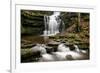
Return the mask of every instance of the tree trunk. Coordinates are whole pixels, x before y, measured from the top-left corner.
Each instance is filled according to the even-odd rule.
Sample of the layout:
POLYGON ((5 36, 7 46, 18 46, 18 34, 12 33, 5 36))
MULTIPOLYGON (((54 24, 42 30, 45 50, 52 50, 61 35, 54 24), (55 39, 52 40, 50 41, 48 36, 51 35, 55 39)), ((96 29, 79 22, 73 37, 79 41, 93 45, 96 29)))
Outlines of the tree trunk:
POLYGON ((81 17, 79 12, 78 14, 78 22, 76 28, 78 33, 79 31, 80 33, 80 26, 79 28, 80 24, 80 21, 81 17))

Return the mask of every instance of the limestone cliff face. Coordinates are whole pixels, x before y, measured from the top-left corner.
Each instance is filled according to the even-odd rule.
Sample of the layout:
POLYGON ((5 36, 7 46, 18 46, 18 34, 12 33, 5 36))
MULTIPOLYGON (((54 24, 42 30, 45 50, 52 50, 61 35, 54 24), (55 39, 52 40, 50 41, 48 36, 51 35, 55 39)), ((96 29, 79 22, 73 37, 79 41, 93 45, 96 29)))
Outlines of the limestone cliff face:
POLYGON ((31 35, 39 35, 43 34, 44 26, 44 15, 49 15, 53 13, 51 12, 43 11, 39 11, 25 10, 21 10, 21 34, 25 34, 28 35, 26 34, 31 35))

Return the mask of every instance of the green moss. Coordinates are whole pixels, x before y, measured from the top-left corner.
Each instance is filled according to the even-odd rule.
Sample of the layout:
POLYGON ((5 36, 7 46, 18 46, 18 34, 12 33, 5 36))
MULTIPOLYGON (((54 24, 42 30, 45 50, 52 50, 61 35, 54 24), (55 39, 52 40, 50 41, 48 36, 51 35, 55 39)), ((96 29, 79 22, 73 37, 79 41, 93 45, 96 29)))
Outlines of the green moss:
POLYGON ((31 53, 31 49, 29 48, 24 48, 26 49, 21 49, 21 55, 30 54, 31 53))

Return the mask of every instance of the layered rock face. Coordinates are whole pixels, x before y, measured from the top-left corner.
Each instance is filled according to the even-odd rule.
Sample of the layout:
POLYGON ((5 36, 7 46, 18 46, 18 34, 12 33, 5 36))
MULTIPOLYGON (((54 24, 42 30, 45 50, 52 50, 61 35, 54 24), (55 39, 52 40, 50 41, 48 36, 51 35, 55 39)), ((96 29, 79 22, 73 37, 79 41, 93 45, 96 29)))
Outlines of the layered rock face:
POLYGON ((28 35, 26 34, 31 35, 39 35, 43 34, 44 26, 44 15, 49 15, 53 13, 51 12, 47 12, 39 11, 25 10, 21 10, 21 34, 24 35, 24 34, 28 35))

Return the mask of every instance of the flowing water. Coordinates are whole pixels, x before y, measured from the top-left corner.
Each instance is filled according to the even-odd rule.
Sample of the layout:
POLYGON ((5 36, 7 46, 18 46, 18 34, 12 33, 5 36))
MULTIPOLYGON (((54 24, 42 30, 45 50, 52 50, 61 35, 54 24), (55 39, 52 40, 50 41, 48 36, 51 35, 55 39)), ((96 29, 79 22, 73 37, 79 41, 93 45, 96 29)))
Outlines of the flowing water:
POLYGON ((58 32, 59 34, 59 27, 61 23, 61 19, 59 18, 60 14, 60 12, 55 12, 50 16, 44 16, 44 21, 45 25, 44 36, 52 36, 57 34, 58 32))

